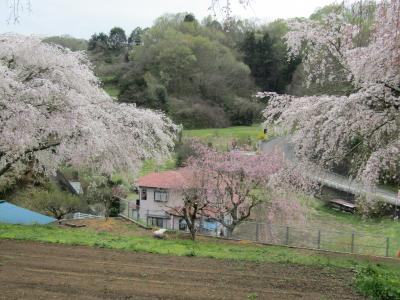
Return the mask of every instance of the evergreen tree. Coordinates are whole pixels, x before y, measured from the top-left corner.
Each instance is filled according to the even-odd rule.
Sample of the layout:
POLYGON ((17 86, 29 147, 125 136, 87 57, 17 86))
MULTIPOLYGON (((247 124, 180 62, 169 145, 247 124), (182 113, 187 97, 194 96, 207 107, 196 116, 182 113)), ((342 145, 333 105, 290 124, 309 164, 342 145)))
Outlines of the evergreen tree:
POLYGON ((137 46, 142 44, 142 36, 144 32, 144 30, 140 27, 136 27, 131 33, 129 36, 128 40, 128 44, 132 46, 132 45, 136 45, 137 46))
POLYGON ((114 50, 118 50, 125 46, 127 44, 127 40, 125 32, 122 28, 118 27, 115 27, 110 30, 108 41, 109 48, 114 50))

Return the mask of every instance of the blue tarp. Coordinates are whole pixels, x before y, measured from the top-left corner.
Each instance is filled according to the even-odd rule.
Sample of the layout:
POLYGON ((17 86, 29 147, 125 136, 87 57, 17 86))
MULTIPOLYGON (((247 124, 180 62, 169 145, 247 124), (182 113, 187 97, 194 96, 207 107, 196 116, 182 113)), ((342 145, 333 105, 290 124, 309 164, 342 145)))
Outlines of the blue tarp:
POLYGON ((217 223, 214 221, 203 221, 202 227, 205 229, 206 229, 210 231, 215 231, 217 228, 217 223))
POLYGON ((2 200, 0 200, 0 223, 15 224, 31 225, 32 224, 48 224, 52 222, 56 221, 56 219, 46 216, 12 204, 2 200))

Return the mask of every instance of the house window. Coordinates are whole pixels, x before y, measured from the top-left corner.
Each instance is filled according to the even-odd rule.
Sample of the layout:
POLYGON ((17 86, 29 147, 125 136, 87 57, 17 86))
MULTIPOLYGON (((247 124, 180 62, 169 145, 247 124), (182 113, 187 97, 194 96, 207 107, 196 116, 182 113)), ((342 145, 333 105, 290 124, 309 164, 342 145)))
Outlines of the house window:
POLYGON ((156 190, 154 193, 154 201, 162 202, 166 202, 167 200, 167 192, 162 190, 156 190))
POLYGON ((142 200, 146 200, 147 198, 147 190, 145 189, 141 189, 140 199, 142 200))
POLYGON ((164 227, 163 224, 164 224, 163 220, 164 220, 163 218, 149 217, 148 224, 149 222, 149 225, 158 227, 162 228, 164 227))

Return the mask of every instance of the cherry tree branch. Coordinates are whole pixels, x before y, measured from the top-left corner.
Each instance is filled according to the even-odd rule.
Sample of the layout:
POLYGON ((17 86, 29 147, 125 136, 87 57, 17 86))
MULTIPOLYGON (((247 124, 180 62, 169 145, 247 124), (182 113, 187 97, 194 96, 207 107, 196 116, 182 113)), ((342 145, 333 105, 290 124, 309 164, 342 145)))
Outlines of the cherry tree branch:
POLYGON ((5 163, 5 165, 1 168, 0 169, 0 176, 4 175, 4 174, 12 168, 12 166, 26 156, 26 155, 35 153, 36 152, 46 150, 60 145, 60 141, 54 141, 56 142, 51 142, 47 144, 43 144, 28 150, 24 151, 24 153, 9 161, 5 163))

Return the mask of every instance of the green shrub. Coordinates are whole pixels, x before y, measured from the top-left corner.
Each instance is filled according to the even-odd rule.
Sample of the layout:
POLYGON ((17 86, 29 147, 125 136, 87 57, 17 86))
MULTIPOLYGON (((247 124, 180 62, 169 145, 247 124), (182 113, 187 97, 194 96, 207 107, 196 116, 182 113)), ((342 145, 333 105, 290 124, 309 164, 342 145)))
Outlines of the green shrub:
POLYGON ((376 199, 372 202, 364 195, 358 195, 357 199, 356 197, 357 210, 363 217, 368 218, 380 218, 389 215, 393 212, 393 208, 391 205, 380 199, 376 199))
POLYGON ((356 283, 358 289, 363 295, 372 299, 391 300, 400 299, 400 277, 381 268, 368 265, 357 270, 356 283))
POLYGON ((235 126, 249 126, 253 124, 262 120, 262 115, 261 113, 264 108, 264 105, 247 99, 237 97, 233 101, 229 101, 228 108, 228 113, 230 120, 231 124, 235 126))
POLYGON ((176 158, 176 167, 182 167, 184 166, 187 159, 192 156, 196 155, 196 151, 194 148, 193 140, 191 139, 187 139, 176 144, 175 150, 176 158))
POLYGON ((49 182, 40 187, 33 186, 18 192, 15 197, 14 203, 23 207, 45 214, 52 216, 59 220, 63 218, 68 214, 80 211, 85 211, 87 208, 87 203, 83 198, 62 190, 54 183, 49 182))
POLYGON ((222 107, 203 101, 200 99, 191 99, 187 98, 183 99, 170 98, 170 105, 169 109, 172 119, 178 124, 183 124, 186 129, 201 128, 221 128, 226 127, 230 125, 228 118, 222 107))

